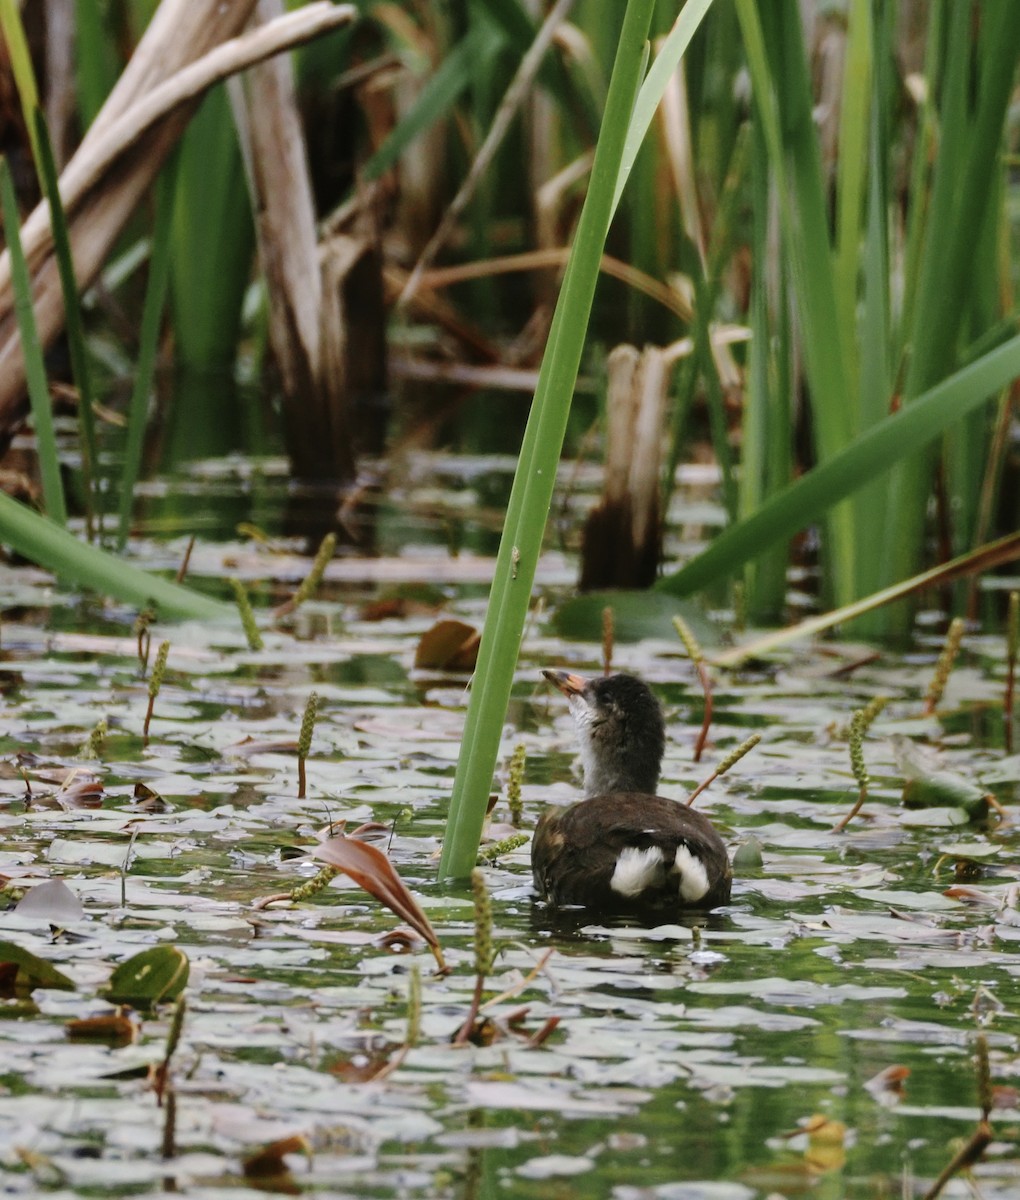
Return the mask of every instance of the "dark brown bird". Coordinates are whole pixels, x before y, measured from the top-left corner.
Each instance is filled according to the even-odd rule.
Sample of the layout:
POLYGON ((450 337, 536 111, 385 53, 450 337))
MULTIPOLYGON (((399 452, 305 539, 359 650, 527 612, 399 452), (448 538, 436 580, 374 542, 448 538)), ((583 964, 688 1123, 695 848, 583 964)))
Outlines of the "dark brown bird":
POLYGON ((732 876, 725 845, 709 820, 698 811, 655 794, 665 745, 665 725, 658 701, 643 680, 625 674, 589 679, 563 671, 545 670, 541 673, 566 696, 580 736, 586 798, 568 807, 549 810, 540 818, 532 844, 533 875, 538 892, 554 905, 581 905, 605 912, 664 917, 692 909, 708 909, 729 902, 732 876))

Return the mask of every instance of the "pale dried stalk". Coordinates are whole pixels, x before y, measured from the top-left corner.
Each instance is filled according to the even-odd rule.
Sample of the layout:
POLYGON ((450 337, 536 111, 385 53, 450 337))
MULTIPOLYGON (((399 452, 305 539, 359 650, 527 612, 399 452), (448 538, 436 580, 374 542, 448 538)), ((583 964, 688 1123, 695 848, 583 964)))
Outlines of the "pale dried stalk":
MULTIPOLYGON (((250 70, 241 89, 231 92, 232 101, 243 95, 244 102, 232 104, 242 143, 255 211, 255 224, 271 315, 268 330, 286 393, 293 394, 315 374, 320 357, 318 317, 322 293, 314 203, 290 61, 278 56, 250 70)), ((285 14, 283 0, 259 0, 255 18, 265 29, 285 14)))
MULTIPOLYGON (((229 5, 216 0, 163 0, 119 82, 60 179, 61 197, 69 217, 76 276, 82 288, 94 279, 109 249, 181 133, 197 98, 221 79, 352 19, 353 6, 335 6, 322 0, 241 37, 223 41, 242 26, 251 14, 255 0, 235 0, 229 5), (119 164, 115 176, 108 173, 115 163, 119 164)), ((41 339, 46 346, 63 326, 63 305, 52 248, 49 206, 44 201, 29 216, 21 234, 32 274, 36 314, 41 339)), ((10 425, 22 392, 24 375, 18 336, 14 324, 9 255, 0 255, 0 430, 10 425)))

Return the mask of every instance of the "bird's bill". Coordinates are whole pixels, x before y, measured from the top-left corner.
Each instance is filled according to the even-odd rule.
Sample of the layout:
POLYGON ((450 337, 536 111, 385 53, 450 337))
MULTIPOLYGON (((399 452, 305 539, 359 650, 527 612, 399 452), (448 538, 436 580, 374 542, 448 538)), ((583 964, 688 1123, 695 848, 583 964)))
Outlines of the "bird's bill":
POLYGON ((541 674, 568 698, 581 695, 584 691, 589 681, 585 677, 565 671, 557 670, 543 669, 541 674))

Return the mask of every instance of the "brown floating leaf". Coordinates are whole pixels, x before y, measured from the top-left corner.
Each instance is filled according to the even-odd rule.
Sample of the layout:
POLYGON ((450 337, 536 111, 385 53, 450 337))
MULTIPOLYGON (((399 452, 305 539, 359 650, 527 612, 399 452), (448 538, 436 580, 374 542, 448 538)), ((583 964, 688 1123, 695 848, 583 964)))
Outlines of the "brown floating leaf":
POLYGON ((310 1161, 312 1154, 311 1143, 302 1135, 293 1135, 271 1143, 243 1161, 242 1167, 245 1177, 261 1185, 272 1183, 272 1190, 290 1194, 300 1194, 300 1189, 292 1179, 284 1155, 301 1153, 310 1161))
POLYGON ((480 635, 474 627, 458 620, 445 619, 434 625, 422 635, 416 650, 414 668, 467 672, 472 671, 476 664, 480 635))
POLYGON ((145 812, 156 813, 167 812, 170 808, 169 803, 157 792, 143 783, 139 782, 134 785, 133 794, 133 800, 136 805, 145 812))
POLYGON ((67 1037, 73 1041, 99 1043, 118 1048, 132 1044, 137 1034, 137 1027, 129 1018, 118 1012, 107 1015, 68 1021, 65 1027, 67 1037))
POLYGON ((422 941, 411 930, 397 928, 384 933, 375 939, 375 944, 398 953, 404 953, 414 949, 422 941))
POLYGON ((910 1074, 910 1068, 899 1064, 894 1064, 884 1069, 865 1082, 864 1087, 880 1104, 889 1107, 899 1102, 905 1095, 904 1082, 910 1074))
POLYGON ((64 809, 95 808, 101 807, 104 794, 103 782, 92 772, 76 767, 66 778, 57 792, 55 798, 64 809))
POLYGON ((427 917, 406 887, 388 858, 382 851, 360 840, 341 835, 324 842, 315 849, 314 856, 347 875, 357 884, 400 917, 426 940, 431 949, 441 971, 447 970, 438 939, 427 917))

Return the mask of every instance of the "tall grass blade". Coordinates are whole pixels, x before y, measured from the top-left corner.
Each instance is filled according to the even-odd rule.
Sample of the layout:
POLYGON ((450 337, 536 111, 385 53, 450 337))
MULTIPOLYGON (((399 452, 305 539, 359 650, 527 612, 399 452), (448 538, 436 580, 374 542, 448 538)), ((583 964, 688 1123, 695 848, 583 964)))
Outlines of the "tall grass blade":
POLYGON ((202 620, 206 621, 236 619, 234 608, 147 572, 94 546, 81 542, 65 529, 0 492, 0 542, 10 545, 15 551, 66 580, 140 608, 156 605, 162 617, 202 620))
MULTIPOLYGON (((949 20, 934 190, 926 226, 909 338, 910 355, 903 392, 905 404, 949 373, 958 357, 962 323, 974 287, 973 248, 980 239, 992 199, 1000 192, 988 182, 997 171, 1004 127, 1016 74, 1017 47, 1020 42, 1020 6, 1010 0, 988 0, 972 13, 969 5, 948 5, 949 20), (981 36, 977 54, 972 33, 975 13, 980 18, 981 36)), ((920 562, 932 457, 930 452, 907 461, 893 479, 886 544, 886 576, 920 562)))
POLYGON ((52 408, 42 351, 34 315, 32 288, 20 238, 20 219, 9 168, 6 158, 0 158, 0 197, 5 235, 10 256, 12 281, 15 297, 15 306, 35 431, 45 507, 49 517, 59 525, 66 525, 67 514, 53 422, 52 408))
POLYGON ((448 53, 425 85, 414 107, 396 126, 362 168, 362 175, 369 180, 378 178, 393 166, 405 149, 422 133, 447 114, 461 93, 468 87, 479 64, 489 59, 498 45, 499 39, 491 29, 477 22, 448 53))
POLYGON ((77 388, 84 500, 87 538, 92 541, 95 526, 102 535, 101 493, 96 485, 98 454, 94 414, 94 392, 91 380, 81 307, 66 217, 60 196, 57 170, 51 142, 43 113, 38 107, 34 112, 38 165, 46 197, 49 201, 55 253, 59 272, 64 304, 66 333, 73 378, 77 388))
POLYGON ((456 775, 439 871, 442 877, 466 878, 474 865, 530 597, 604 245, 616 200, 615 191, 655 0, 629 0, 625 12, 588 190, 555 312, 523 443, 500 545, 456 775))
MULTIPOLYGON (((214 374, 231 371, 239 338, 243 298, 249 282, 254 242, 254 228, 237 135, 226 94, 221 84, 209 92, 190 123, 180 146, 173 220, 173 245, 170 280, 177 365, 191 372, 214 374)), ((191 393, 184 389, 177 399, 186 402, 191 393)))
POLYGON ((626 183, 669 80, 687 49, 694 35, 714 0, 687 0, 674 25, 649 69, 635 101, 614 192, 612 210, 616 210, 626 183))
POLYGON ((39 106, 39 101, 37 85, 17 0, 0 0, 0 25, 6 44, 16 87, 35 162, 38 169, 40 158, 37 131, 33 114, 39 106))
POLYGON ((117 40, 107 29, 104 22, 104 6, 88 2, 76 4, 75 14, 76 54, 75 89, 79 120, 83 131, 89 128, 116 82, 122 66, 117 50, 117 40))
POLYGON ((129 536, 135 485, 140 474, 149 401, 154 376, 162 316, 164 311, 169 277, 172 241, 171 234, 179 155, 175 152, 168 161, 157 182, 156 216, 152 235, 150 265, 142 316, 135 380, 128 411, 128 424, 120 482, 119 518, 117 544, 122 550, 129 536))
POLYGON ((734 572, 775 543, 796 533, 869 481, 887 471, 905 456, 928 444, 1020 375, 1020 336, 1016 336, 975 361, 869 430, 825 463, 813 469, 767 501, 749 517, 721 533, 704 552, 656 586, 677 596, 688 595, 734 572))
MULTIPOLYGON (((739 511, 742 518, 753 514, 768 497, 788 484, 792 476, 792 406, 794 352, 787 276, 782 265, 781 232, 775 229, 773 189, 770 183, 767 154, 760 117, 755 107, 751 130, 751 177, 752 261, 757 264, 750 297, 751 341, 748 350, 746 396, 742 432, 741 468, 739 474, 739 511)), ((747 607, 755 620, 775 620, 781 615, 786 595, 786 553, 773 552, 750 561, 744 573, 747 607)))
MULTIPOLYGON (((828 219, 798 5, 788 4, 759 6, 754 0, 736 0, 736 8, 744 41, 752 87, 778 195, 785 251, 789 256, 806 371, 813 401, 813 423, 818 460, 824 463, 848 444, 855 433, 853 369, 848 353, 850 331, 840 328, 828 219)), ((839 506, 828 517, 827 582, 837 596, 849 600, 854 578, 855 540, 850 506, 839 506)))

